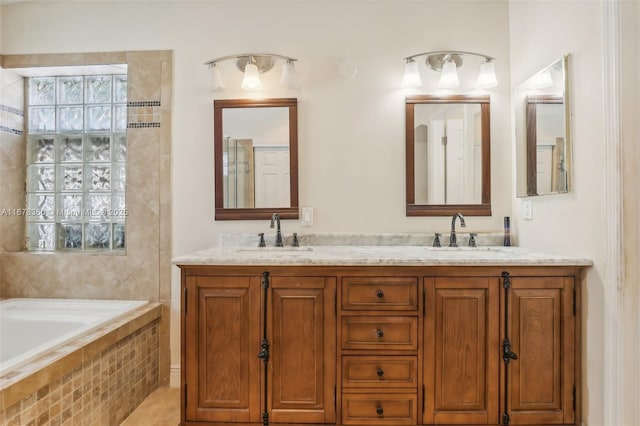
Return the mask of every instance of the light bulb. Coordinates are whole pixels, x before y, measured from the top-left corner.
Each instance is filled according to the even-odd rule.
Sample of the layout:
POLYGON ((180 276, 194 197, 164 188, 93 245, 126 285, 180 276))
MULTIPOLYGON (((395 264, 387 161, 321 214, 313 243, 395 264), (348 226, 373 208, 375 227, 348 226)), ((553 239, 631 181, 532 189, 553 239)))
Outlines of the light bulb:
POLYGON ((444 63, 442 70, 441 77, 439 82, 438 87, 443 89, 459 87, 460 83, 457 73, 457 68, 456 64, 453 60, 449 60, 444 63))
POLYGON ((497 86, 498 84, 495 72, 495 69, 493 61, 488 61, 481 64, 478 76, 476 83, 476 88, 481 89, 489 89, 497 86))
POLYGON ((281 75, 280 80, 280 86, 284 88, 291 89, 296 89, 299 87, 297 75, 295 68, 292 61, 286 60, 283 66, 281 75))
POLYGON ((216 64, 212 64, 210 68, 212 85, 214 91, 225 88, 224 82, 220 70, 216 64))
POLYGON ((256 89, 261 87, 262 85, 260 78, 259 71, 257 65, 252 63, 246 63, 245 70, 243 79, 241 84, 241 88, 247 90, 256 89))
POLYGON ((405 65, 404 75, 403 77, 402 86, 406 88, 416 88, 422 86, 422 83, 419 72, 418 63, 412 59, 408 59, 405 65))

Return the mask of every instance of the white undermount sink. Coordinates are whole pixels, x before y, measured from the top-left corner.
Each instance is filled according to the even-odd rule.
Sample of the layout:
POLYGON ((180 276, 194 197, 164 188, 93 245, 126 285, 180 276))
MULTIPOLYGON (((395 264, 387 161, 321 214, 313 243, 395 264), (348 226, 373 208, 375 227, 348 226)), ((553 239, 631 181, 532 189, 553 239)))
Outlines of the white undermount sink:
POLYGON ((307 255, 314 251, 312 247, 249 247, 245 248, 240 248, 235 251, 239 253, 254 256, 264 256, 268 257, 277 256, 300 256, 307 255))
POLYGON ((484 246, 474 247, 468 246, 448 247, 450 246, 435 247, 427 246, 429 247, 424 247, 426 250, 438 252, 438 251, 445 252, 485 252, 489 251, 494 252, 504 252, 508 250, 508 247, 498 246, 484 246))

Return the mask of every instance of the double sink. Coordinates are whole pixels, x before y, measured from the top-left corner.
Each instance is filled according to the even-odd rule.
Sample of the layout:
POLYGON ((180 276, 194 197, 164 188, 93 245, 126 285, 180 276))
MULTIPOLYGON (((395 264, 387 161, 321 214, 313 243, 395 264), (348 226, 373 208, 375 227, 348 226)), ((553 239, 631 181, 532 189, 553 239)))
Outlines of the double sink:
MULTIPOLYGON (((236 253, 253 257, 296 256, 308 256, 313 255, 316 250, 316 247, 243 247, 236 249, 236 253)), ((488 252, 499 254, 509 252, 510 247, 494 246, 468 247, 470 246, 447 247, 438 247, 424 246, 422 247, 413 247, 414 251, 416 249, 424 250, 426 254, 435 254, 440 253, 448 255, 458 255, 468 256, 474 253, 481 253, 488 254, 488 252)), ((323 252, 329 250, 328 246, 321 246, 323 252)))

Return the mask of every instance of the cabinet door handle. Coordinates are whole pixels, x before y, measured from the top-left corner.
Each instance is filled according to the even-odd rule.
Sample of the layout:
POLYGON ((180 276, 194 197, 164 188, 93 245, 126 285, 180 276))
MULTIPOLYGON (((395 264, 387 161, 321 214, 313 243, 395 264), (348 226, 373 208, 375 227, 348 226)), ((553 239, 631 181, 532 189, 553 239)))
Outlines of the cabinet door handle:
POLYGON ((377 405, 376 409, 376 413, 380 416, 383 415, 384 411, 382 407, 380 406, 382 405, 377 405))
POLYGON ((378 368, 376 372, 377 376, 379 377, 383 377, 384 375, 384 370, 382 368, 378 368))
POLYGON ((379 298, 383 298, 384 296, 384 292, 380 289, 379 288, 376 292, 376 296, 379 298))
POLYGON ((382 338, 384 335, 384 333, 382 329, 377 329, 376 332, 376 334, 378 338, 382 338))

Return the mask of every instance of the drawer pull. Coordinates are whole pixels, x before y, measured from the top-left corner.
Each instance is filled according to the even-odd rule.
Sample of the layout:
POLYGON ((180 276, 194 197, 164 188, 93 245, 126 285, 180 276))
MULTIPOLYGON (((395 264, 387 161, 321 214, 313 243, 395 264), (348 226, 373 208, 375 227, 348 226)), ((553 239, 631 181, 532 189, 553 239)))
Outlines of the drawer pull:
POLYGON ((376 296, 379 298, 383 298, 384 296, 384 292, 380 289, 379 288, 376 292, 376 296))
POLYGON ((382 338, 384 335, 384 333, 382 329, 377 329, 376 332, 376 334, 378 338, 382 338))
POLYGON ((378 416, 382 416, 384 412, 383 408, 379 405, 377 405, 376 410, 376 414, 377 412, 378 416))
POLYGON ((379 377, 383 377, 384 375, 384 370, 380 368, 378 368, 376 372, 377 376, 379 377))

